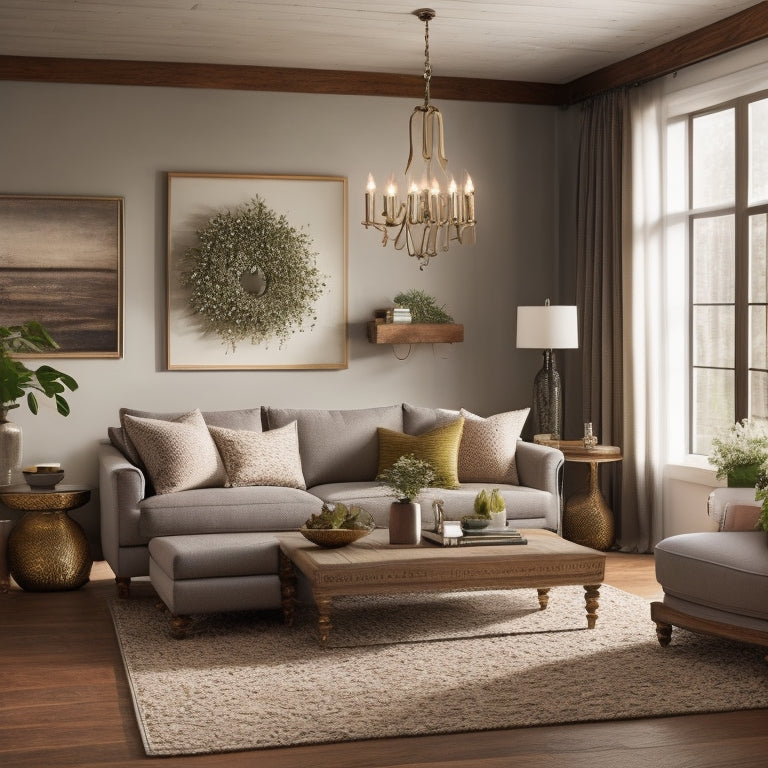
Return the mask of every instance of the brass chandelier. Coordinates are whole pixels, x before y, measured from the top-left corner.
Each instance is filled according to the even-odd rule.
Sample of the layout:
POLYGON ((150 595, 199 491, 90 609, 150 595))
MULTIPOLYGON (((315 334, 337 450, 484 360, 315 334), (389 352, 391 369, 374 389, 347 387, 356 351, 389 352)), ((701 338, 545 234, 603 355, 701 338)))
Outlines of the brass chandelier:
POLYGON ((416 106, 411 115, 409 126, 410 148, 405 170, 407 193, 402 201, 398 196, 397 186, 393 177, 388 180, 385 191, 380 202, 381 210, 377 212, 376 186, 372 174, 369 174, 365 195, 365 219, 362 223, 367 229, 372 227, 382 233, 382 247, 392 242, 396 250, 406 249, 409 255, 417 258, 422 270, 438 252, 447 252, 453 239, 460 244, 475 242, 475 211, 474 188, 468 173, 461 189, 448 173, 444 142, 443 119, 439 109, 430 103, 430 82, 432 73, 429 52, 429 23, 436 15, 434 9, 422 8, 413 12, 425 25, 425 64, 424 75, 425 89, 424 104, 416 106), (420 147, 421 163, 418 173, 414 165, 414 147, 420 147), (438 168, 433 167, 433 156, 437 161, 438 168))

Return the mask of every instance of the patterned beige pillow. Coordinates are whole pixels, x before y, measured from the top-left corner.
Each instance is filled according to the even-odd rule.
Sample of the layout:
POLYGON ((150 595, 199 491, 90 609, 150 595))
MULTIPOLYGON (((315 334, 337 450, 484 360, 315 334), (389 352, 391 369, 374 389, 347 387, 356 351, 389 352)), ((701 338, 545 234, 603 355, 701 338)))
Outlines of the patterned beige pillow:
POLYGON ((223 464, 200 410, 195 410, 170 421, 124 415, 124 426, 142 461, 158 494, 163 494, 203 487, 222 487, 226 479, 223 464))
POLYGON ((458 474, 460 482, 490 482, 519 485, 519 480, 515 460, 516 446, 530 409, 526 408, 521 410, 497 414, 484 419, 463 409, 459 412, 465 419, 458 460, 458 474))
POLYGON ((297 422, 293 421, 285 426, 264 432, 255 432, 244 430, 235 430, 211 426, 209 428, 224 463, 228 479, 226 484, 231 487, 244 486, 279 486, 306 489, 300 457, 297 422))

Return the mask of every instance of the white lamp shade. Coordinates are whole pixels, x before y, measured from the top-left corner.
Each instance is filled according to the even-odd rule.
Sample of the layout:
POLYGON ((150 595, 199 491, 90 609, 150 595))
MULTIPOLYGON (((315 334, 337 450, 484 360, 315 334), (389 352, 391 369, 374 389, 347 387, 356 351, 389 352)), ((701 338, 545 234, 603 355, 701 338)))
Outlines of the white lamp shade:
POLYGON ((521 348, 554 349, 578 348, 577 306, 560 305, 540 305, 538 306, 518 306, 517 311, 517 330, 516 347, 521 348))

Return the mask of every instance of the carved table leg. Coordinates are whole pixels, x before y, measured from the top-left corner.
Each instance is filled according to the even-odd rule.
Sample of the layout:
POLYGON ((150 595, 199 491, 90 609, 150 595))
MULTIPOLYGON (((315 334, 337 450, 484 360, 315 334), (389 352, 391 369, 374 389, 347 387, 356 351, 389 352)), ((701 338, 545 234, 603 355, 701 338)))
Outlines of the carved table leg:
POLYGON ((318 612, 318 628, 320 643, 325 648, 332 625, 330 618, 331 598, 327 597, 320 597, 315 594, 315 600, 318 612))
POLYGON ((656 621, 656 632, 657 638, 661 646, 665 647, 669 645, 671 640, 673 626, 665 622, 656 621))
POLYGON ((599 605, 599 589, 601 585, 584 585, 588 628, 590 629, 594 629, 597 619, 597 612, 599 605))
POLYGON ((280 572, 281 598, 284 623, 288 626, 293 626, 294 620, 296 601, 296 589, 297 577, 295 569, 290 559, 280 550, 280 572))
POLYGON ((130 591, 131 577, 116 577, 115 580, 117 585, 118 597, 121 599, 125 599, 130 597, 130 591))
POLYGON ((184 615, 172 616, 170 617, 171 633, 174 639, 183 639, 186 637, 187 631, 193 620, 188 616, 184 615))
POLYGON ((540 610, 544 610, 547 608, 549 596, 549 588, 537 588, 538 598, 540 606, 540 610))

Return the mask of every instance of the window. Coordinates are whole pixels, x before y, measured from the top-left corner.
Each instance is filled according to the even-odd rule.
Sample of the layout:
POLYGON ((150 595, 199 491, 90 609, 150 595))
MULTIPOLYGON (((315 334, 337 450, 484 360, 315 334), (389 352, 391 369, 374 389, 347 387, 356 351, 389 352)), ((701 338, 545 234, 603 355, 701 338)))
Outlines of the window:
POLYGON ((768 282, 766 238, 768 215, 768 94, 763 92, 684 117, 687 140, 687 209, 690 315, 689 332, 690 452, 708 455, 712 436, 722 428, 744 418, 768 419, 768 282))

